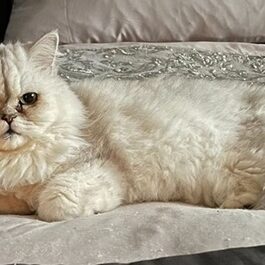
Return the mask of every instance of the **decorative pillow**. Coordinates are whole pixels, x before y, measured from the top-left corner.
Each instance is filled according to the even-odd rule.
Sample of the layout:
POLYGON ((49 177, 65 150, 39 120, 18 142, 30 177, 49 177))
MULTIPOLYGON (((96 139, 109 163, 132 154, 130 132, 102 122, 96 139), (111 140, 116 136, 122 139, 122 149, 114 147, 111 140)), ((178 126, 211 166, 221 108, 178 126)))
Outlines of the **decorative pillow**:
POLYGON ((265 9, 264 0, 235 0, 231 1, 225 0, 136 0, 47 0, 15 0, 14 5, 6 35, 6 41, 19 39, 24 42, 35 40, 45 33, 56 28, 59 29, 61 42, 66 43, 117 42, 133 42, 137 41, 150 42, 193 41, 227 41, 250 42, 265 42, 265 9))

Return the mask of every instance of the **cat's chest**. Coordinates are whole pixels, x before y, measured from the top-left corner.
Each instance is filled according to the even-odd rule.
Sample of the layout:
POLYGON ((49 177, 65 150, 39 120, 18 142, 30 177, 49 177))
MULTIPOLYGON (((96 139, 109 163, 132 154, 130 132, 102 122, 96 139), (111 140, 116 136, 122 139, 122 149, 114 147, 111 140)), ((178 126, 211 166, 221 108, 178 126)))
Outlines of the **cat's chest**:
POLYGON ((0 159, 0 185, 2 189, 7 190, 11 190, 15 187, 19 185, 19 186, 23 186, 32 185, 37 183, 41 183, 51 175, 54 170, 56 166, 55 164, 44 159, 37 159, 36 157, 28 156, 16 157, 7 157, 0 159))

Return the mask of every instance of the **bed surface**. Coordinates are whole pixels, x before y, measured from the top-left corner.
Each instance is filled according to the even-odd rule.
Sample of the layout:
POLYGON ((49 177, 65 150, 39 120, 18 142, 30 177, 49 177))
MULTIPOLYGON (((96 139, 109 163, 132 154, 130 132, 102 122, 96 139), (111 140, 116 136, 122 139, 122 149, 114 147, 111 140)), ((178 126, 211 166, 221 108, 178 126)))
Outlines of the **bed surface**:
POLYGON ((54 223, 48 223, 26 217, 4 216, 0 218, 0 247, 1 253, 0 264, 20 263, 27 264, 67 264, 72 265, 80 264, 127 263, 137 261, 154 259, 179 255, 185 255, 224 249, 265 245, 265 211, 258 212, 243 210, 227 210, 209 209, 182 205, 175 203, 147 203, 136 205, 124 206, 110 212, 85 218, 80 218, 69 221, 54 223))
MULTIPOLYGON (((37 220, 30 216, 0 216, 0 264, 22 263, 27 264, 89 264, 126 263, 168 257, 235 248, 260 246, 265 245, 265 211, 211 209, 174 203, 146 203, 121 207, 111 212, 64 222, 48 223, 37 220)), ((265 82, 265 45, 226 43, 212 43, 150 44, 132 44, 92 45, 67 45, 61 47, 60 64, 60 75, 70 83, 85 78, 141 79, 161 74, 185 75, 189 78, 224 79, 237 79, 252 82, 265 82)))

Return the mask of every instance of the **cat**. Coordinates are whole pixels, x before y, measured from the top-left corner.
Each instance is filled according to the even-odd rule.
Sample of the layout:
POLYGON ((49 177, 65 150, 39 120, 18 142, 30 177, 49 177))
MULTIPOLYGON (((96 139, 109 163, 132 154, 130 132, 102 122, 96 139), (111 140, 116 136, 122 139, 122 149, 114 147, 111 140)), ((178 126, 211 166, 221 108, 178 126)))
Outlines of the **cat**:
POLYGON ((109 211, 123 204, 151 201, 177 201, 210 207, 233 208, 256 207, 262 199, 265 176, 264 154, 265 150, 265 90, 263 85, 234 81, 214 81, 186 79, 182 77, 162 76, 141 81, 87 80, 69 85, 58 76, 56 62, 59 39, 57 31, 53 31, 45 35, 34 44, 26 45, 20 43, 1 45, 0 84, 0 213, 25 214, 36 212, 39 218, 46 221, 59 221, 109 211))

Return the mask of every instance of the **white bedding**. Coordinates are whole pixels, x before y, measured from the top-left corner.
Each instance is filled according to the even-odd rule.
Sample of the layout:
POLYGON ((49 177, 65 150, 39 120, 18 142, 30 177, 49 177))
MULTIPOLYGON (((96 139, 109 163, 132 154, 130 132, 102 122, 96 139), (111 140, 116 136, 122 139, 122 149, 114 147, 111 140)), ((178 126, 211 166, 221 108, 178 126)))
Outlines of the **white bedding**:
POLYGON ((229 210, 209 209, 171 203, 144 203, 146 204, 133 205, 122 207, 110 212, 85 218, 80 218, 70 221, 55 223, 47 223, 26 217, 2 216, 0 220, 0 248, 1 252, 0 259, 0 264, 20 263, 27 264, 66 264, 73 265, 82 264, 125 263, 171 256, 192 254, 197 253, 230 248, 247 247, 261 245, 265 245, 265 211, 229 210))

